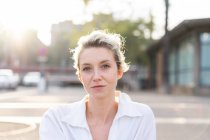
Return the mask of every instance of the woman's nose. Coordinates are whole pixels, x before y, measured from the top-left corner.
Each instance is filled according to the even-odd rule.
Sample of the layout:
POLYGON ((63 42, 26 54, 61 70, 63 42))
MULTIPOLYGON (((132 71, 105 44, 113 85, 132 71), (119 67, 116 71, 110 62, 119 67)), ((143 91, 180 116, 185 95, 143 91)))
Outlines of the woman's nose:
POLYGON ((99 71, 98 70, 94 70, 93 76, 93 80, 96 81, 101 80, 101 76, 99 71))

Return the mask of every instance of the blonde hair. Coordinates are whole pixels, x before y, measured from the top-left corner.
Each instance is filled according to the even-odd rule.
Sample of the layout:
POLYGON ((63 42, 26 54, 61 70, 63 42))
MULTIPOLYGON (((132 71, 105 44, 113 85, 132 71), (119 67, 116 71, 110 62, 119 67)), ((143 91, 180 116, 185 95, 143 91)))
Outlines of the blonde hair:
POLYGON ((79 57, 82 51, 87 48, 94 47, 98 48, 99 47, 106 48, 112 51, 114 55, 115 60, 117 65, 118 70, 122 70, 120 71, 125 72, 129 69, 129 65, 125 62, 124 50, 124 45, 125 41, 123 37, 120 34, 110 33, 107 31, 102 30, 98 30, 91 32, 89 35, 83 36, 79 39, 78 43, 76 48, 70 51, 73 53, 74 67, 77 71, 76 74, 79 74, 79 57))

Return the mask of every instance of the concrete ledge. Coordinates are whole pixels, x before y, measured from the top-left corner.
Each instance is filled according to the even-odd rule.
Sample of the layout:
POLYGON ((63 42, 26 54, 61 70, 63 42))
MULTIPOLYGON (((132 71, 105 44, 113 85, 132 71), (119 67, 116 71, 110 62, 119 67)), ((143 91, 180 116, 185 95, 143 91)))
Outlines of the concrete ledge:
POLYGON ((38 139, 37 134, 37 128, 36 124, 30 123, 32 124, 27 123, 11 122, 1 121, 0 124, 0 140, 27 140, 38 139))

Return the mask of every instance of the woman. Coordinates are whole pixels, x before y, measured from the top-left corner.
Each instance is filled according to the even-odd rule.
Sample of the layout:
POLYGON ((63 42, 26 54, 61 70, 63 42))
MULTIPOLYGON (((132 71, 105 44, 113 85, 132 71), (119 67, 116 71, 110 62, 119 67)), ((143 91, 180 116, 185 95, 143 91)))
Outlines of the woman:
POLYGON ((124 39, 118 34, 113 34, 103 31, 93 31, 91 34, 81 37, 76 48, 73 50, 74 67, 76 68, 78 77, 82 84, 88 95, 78 102, 72 103, 67 106, 60 107, 49 109, 45 114, 40 125, 40 140, 156 140, 156 132, 154 115, 151 109, 146 105, 132 101, 127 94, 121 92, 116 90, 117 82, 128 69, 128 65, 125 62, 125 58, 123 52, 124 39))

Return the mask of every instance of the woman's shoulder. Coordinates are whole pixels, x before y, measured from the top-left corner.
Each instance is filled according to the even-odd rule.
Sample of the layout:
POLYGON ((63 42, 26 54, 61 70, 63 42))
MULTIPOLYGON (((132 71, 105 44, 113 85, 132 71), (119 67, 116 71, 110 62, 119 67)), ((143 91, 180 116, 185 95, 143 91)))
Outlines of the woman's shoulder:
POLYGON ((135 101, 131 100, 131 99, 126 93, 122 93, 123 95, 124 97, 125 95, 124 99, 130 111, 135 112, 138 114, 142 114, 142 116, 152 115, 153 117, 153 112, 150 106, 144 103, 142 103, 135 101))
POLYGON ((152 114, 153 114, 153 112, 150 106, 146 104, 133 101, 132 101, 131 105, 132 104, 134 109, 139 112, 141 112, 145 114, 149 114, 147 115, 152 114))
POLYGON ((79 108, 81 106, 82 102, 80 101, 76 102, 75 102, 68 104, 62 105, 51 107, 44 113, 43 117, 48 117, 46 116, 50 117, 57 118, 62 118, 62 117, 67 115, 73 112, 79 108))

